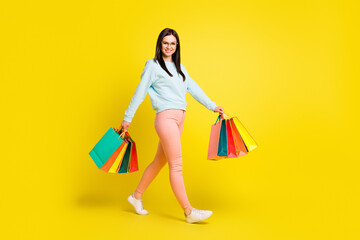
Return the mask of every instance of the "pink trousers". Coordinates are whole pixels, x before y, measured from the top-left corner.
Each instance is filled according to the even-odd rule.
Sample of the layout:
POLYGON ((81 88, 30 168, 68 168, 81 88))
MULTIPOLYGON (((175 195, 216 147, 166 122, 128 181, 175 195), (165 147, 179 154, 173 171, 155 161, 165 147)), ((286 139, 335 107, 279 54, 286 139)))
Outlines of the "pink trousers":
POLYGON ((154 159, 145 170, 138 186, 136 190, 142 194, 164 166, 168 162, 170 183, 173 191, 178 201, 183 209, 189 207, 190 203, 187 197, 182 172, 182 154, 180 137, 182 133, 186 111, 179 109, 167 109, 156 114, 155 121, 155 129, 159 137, 157 152, 154 159))

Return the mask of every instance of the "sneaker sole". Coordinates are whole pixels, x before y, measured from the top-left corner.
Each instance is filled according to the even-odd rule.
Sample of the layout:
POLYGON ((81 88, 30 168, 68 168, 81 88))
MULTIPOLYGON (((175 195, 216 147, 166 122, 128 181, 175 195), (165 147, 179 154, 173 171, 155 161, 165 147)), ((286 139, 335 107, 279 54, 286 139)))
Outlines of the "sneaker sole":
POLYGON ((186 221, 189 223, 193 223, 203 221, 207 219, 211 216, 212 216, 213 213, 212 212, 209 216, 203 219, 197 220, 191 220, 190 218, 186 218, 186 221))

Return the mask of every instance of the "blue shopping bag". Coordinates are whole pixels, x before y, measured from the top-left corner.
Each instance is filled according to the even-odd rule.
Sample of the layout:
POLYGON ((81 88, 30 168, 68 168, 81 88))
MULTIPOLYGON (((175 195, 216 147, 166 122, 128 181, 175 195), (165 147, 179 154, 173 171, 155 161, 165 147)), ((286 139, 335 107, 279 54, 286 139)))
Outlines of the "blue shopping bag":
POLYGON ((110 128, 105 134, 98 142, 89 153, 91 157, 99 169, 100 169, 115 151, 123 142, 124 140, 121 136, 114 128, 110 127, 110 128))

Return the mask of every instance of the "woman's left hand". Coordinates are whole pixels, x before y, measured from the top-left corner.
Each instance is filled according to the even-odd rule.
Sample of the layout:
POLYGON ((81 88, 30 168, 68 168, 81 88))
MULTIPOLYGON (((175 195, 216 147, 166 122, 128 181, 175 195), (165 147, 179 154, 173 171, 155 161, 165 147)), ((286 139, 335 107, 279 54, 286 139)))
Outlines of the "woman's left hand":
POLYGON ((224 113, 224 108, 219 106, 217 106, 214 110, 214 112, 218 112, 222 114, 224 113))

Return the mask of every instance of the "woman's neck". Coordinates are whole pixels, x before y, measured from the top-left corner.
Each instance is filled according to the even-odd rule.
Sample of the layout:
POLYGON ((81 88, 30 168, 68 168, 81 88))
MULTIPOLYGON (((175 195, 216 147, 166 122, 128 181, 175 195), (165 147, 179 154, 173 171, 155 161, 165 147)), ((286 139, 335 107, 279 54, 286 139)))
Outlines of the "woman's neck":
POLYGON ((164 61, 168 62, 172 62, 172 60, 171 56, 165 58, 164 56, 163 59, 164 61))

